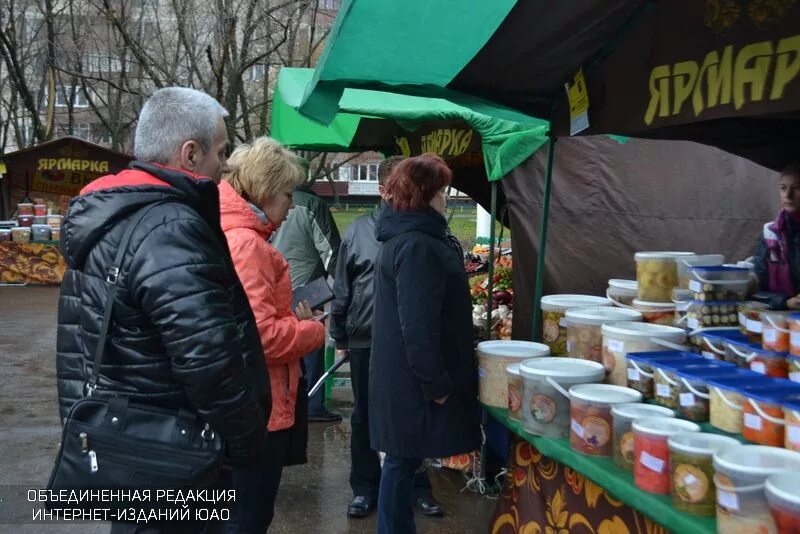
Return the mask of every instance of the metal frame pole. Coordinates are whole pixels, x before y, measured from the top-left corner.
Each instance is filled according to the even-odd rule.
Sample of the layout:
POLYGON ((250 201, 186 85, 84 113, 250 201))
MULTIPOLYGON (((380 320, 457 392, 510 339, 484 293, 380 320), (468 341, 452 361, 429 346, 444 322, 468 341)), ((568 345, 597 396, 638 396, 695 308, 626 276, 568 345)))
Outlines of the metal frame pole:
POLYGON ((549 135, 548 159, 545 180, 541 218, 540 240, 537 261, 533 306, 532 323, 532 341, 538 341, 541 337, 541 313, 540 302, 542 298, 546 251, 546 247, 552 180, 552 175, 556 137, 551 131, 549 135))
POLYGON ((498 182, 494 180, 491 184, 491 199, 490 210, 491 226, 489 232, 489 238, 490 244, 489 255, 488 274, 487 295, 488 299, 487 320, 486 331, 487 339, 491 339, 491 326, 492 320, 491 315, 494 308, 493 293, 494 287, 494 283, 493 279, 494 275, 495 251, 496 228, 497 208, 497 192, 498 182))

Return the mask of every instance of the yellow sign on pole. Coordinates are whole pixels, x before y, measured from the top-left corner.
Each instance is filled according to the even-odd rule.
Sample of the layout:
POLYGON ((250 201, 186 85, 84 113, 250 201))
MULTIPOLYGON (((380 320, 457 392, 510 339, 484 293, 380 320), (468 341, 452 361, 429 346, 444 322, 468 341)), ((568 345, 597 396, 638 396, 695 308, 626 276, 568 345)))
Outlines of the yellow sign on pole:
POLYGON ((4 174, 8 172, 7 171, 6 164, 2 161, 0 161, 0 174, 4 174))
POLYGON ((588 112, 589 106, 589 97, 584 75, 581 67, 575 75, 572 81, 565 84, 565 88, 567 92, 570 110, 570 135, 574 135, 588 128, 589 126, 588 112))

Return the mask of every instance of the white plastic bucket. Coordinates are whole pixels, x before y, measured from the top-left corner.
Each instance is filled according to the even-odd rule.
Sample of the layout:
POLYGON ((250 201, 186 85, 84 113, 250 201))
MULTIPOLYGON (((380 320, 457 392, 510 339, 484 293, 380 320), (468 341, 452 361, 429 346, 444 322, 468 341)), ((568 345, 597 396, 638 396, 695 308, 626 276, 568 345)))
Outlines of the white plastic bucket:
POLYGON ((770 507, 771 513, 779 532, 796 532, 800 523, 800 471, 789 471, 770 475, 765 482, 765 495, 770 507))
POLYGON ((523 362, 519 368, 524 381, 523 408, 523 421, 525 430, 536 435, 555 437, 566 437, 569 433, 569 395, 567 389, 574 384, 594 383, 601 382, 605 374, 602 364, 585 360, 570 358, 540 358, 523 362))
POLYGON ((720 451, 741 446, 740 442, 733 438, 717 434, 691 432, 673 435, 668 438, 668 445, 670 452, 671 480, 671 491, 673 499, 673 506, 677 509, 694 515, 713 516, 716 509, 716 491, 713 480, 714 471, 713 464, 713 455, 720 451))
POLYGON ((567 327, 567 350, 569 356, 598 362, 602 362, 602 325, 617 322, 641 321, 643 315, 635 310, 603 306, 588 308, 576 308, 567 310, 565 315, 567 327))
POLYGON ((714 455, 713 463, 716 473, 714 480, 717 488, 717 519, 719 532, 777 532, 775 524, 769 510, 765 495, 765 481, 770 475, 792 470, 800 470, 800 453, 779 448, 753 445, 744 445, 737 448, 727 449, 714 455))
POLYGON ((614 305, 621 308, 629 308, 633 305, 633 300, 638 297, 638 285, 635 280, 615 279, 608 280, 608 287, 606 293, 606 297, 613 302, 614 305))
POLYGON ((523 341, 502 340, 479 342, 477 349, 479 364, 479 399, 485 405, 502 408, 508 408, 508 381, 506 371, 507 367, 514 363, 520 363, 528 359, 549 356, 550 352, 549 347, 543 344, 523 341))
POLYGON ((611 384, 623 386, 627 384, 627 363, 626 354, 632 352, 642 352, 664 350, 687 350, 682 344, 686 341, 686 334, 684 330, 678 328, 641 322, 621 322, 602 326, 603 341, 602 360, 608 374, 606 381, 611 384))
POLYGON ((570 405, 570 442, 573 449, 584 454, 598 456, 611 456, 613 451, 613 422, 611 411, 614 405, 620 404, 639 403, 642 399, 641 393, 631 388, 606 384, 579 384, 571 387, 569 391, 570 405))
POLYGON ((542 297, 540 305, 542 312, 542 341, 550 347, 552 356, 567 356, 566 311, 573 308, 580 308, 602 306, 612 306, 612 302, 606 298, 588 295, 563 294, 559 295, 551 295, 542 297))
POLYGON ((643 317, 643 321, 649 323, 667 326, 673 326, 675 321, 676 304, 672 302, 665 303, 661 302, 649 302, 638 299, 633 300, 633 308, 641 313, 643 317))

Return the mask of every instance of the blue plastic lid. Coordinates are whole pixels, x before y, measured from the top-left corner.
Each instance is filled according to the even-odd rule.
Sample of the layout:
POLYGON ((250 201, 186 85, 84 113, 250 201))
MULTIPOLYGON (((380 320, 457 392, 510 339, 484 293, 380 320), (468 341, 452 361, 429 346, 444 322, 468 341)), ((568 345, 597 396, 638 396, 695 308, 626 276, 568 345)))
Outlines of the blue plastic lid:
POLYGON ((791 319, 796 319, 800 320, 800 313, 792 313, 787 316, 791 319))
POLYGON ((749 343, 748 338, 737 328, 730 328, 723 330, 714 330, 706 332, 701 332, 696 335, 702 338, 717 339, 735 341, 740 341, 745 343, 749 343))
POLYGON ((644 352, 628 353, 626 357, 630 360, 651 362, 652 361, 660 361, 672 359, 677 360, 684 360, 689 359, 696 360, 696 363, 707 361, 706 359, 694 353, 681 351, 655 351, 651 352, 644 352))
POLYGON ((692 270, 697 270, 719 272, 725 272, 723 271, 732 272, 746 272, 750 270, 742 267, 724 266, 694 266, 689 268, 692 270))
POLYGON ((752 398, 758 401, 776 404, 782 404, 784 398, 794 395, 800 395, 800 384, 784 379, 775 378, 776 383, 768 389, 747 390, 743 394, 747 397, 752 398), (777 383, 779 381, 782 383, 777 383))
POLYGON ((783 398, 781 402, 784 406, 794 410, 800 411, 800 394, 793 394, 783 398))
POLYGON ((751 377, 750 372, 740 368, 734 364, 727 362, 718 361, 713 363, 721 364, 725 363, 730 365, 715 365, 714 367, 702 366, 687 366, 676 370, 676 376, 691 379, 706 379, 714 377, 727 377, 742 376, 751 377), (745 375, 742 373, 748 373, 745 375))
POLYGON ((694 358, 690 358, 682 360, 657 360, 653 362, 653 366, 669 371, 677 371, 686 367, 701 367, 706 368, 713 367, 738 369, 738 366, 732 363, 723 361, 712 361, 701 357, 701 362, 699 362, 694 358))
POLYGON ((775 387, 775 381, 779 379, 769 377, 750 371, 745 371, 740 374, 728 377, 728 376, 708 378, 708 383, 721 389, 740 392, 755 389, 771 389, 775 387))
POLYGON ((705 306, 718 305, 723 305, 738 306, 742 301, 728 300, 712 301, 708 301, 692 299, 687 299, 689 300, 683 302, 688 302, 690 306, 693 305, 701 305, 705 306))

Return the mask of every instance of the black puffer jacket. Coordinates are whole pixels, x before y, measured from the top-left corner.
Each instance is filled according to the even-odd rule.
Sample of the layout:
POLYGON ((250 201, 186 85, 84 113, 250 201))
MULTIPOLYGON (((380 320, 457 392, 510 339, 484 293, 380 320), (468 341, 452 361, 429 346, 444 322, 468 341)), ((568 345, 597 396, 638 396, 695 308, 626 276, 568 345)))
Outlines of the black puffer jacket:
POLYGON ((438 458, 474 450, 480 444, 477 372, 473 355, 471 308, 467 279, 459 249, 448 237, 446 219, 429 207, 423 212, 398 212, 388 205, 377 220, 377 237, 382 243, 375 265, 375 301, 371 358, 369 373, 370 435, 372 448, 403 458, 438 458), (444 397, 448 399, 441 405, 433 402, 444 397))
POLYGON ((60 412, 62 419, 83 394, 100 329, 106 294, 104 279, 127 223, 138 210, 156 202, 164 202, 150 211, 133 234, 122 264, 110 330, 96 395, 126 394, 134 401, 170 408, 192 408, 225 439, 231 463, 243 463, 260 450, 270 409, 269 382, 258 332, 245 294, 236 275, 219 221, 219 198, 216 184, 209 180, 197 180, 180 172, 134 161, 129 170, 94 182, 72 201, 63 226, 61 248, 69 266, 61 288, 57 345, 57 369, 60 412))
POLYGON ((331 306, 330 334, 339 349, 348 348, 359 349, 370 348, 372 337, 372 326, 374 295, 374 267, 380 245, 376 235, 376 220, 386 204, 381 203, 375 210, 356 219, 346 231, 339 250, 336 266, 333 291, 336 297, 331 306))

